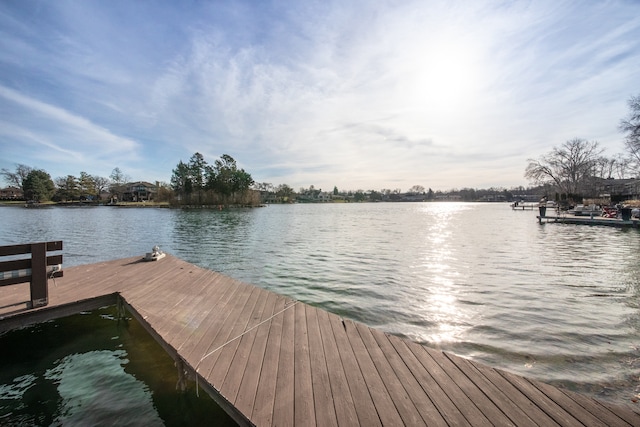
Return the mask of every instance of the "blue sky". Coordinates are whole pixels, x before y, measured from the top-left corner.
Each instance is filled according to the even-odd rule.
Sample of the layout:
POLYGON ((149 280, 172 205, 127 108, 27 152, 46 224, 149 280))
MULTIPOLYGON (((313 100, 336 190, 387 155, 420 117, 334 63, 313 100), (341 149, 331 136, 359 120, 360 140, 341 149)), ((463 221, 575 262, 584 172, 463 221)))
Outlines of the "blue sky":
POLYGON ((223 154, 229 154, 258 182, 327 189, 408 189, 415 184, 437 189, 508 187, 528 184, 523 175, 528 158, 536 158, 573 137, 599 141, 610 155, 623 152, 623 136, 618 129, 619 121, 628 114, 627 99, 640 93, 640 1, 614 1, 266 1, 0 1, 0 166, 13 170, 18 163, 46 170, 53 178, 85 172, 107 178, 116 166, 133 180, 168 181, 177 163, 200 151, 211 164, 223 154))

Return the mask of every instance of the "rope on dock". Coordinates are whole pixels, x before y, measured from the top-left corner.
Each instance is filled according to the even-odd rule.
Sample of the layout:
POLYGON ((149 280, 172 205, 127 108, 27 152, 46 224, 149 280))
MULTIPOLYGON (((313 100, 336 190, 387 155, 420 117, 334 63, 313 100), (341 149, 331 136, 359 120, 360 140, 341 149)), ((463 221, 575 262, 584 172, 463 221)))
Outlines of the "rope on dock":
POLYGON ((198 377, 198 370, 200 365, 205 359, 221 349, 230 343, 240 338, 249 332, 257 328, 263 324, 271 320, 275 317, 281 314, 292 307, 293 307, 299 302, 294 300, 293 304, 284 307, 283 309, 248 329, 239 335, 227 341, 213 350, 202 357, 197 364, 195 368, 196 394, 199 398, 198 377))

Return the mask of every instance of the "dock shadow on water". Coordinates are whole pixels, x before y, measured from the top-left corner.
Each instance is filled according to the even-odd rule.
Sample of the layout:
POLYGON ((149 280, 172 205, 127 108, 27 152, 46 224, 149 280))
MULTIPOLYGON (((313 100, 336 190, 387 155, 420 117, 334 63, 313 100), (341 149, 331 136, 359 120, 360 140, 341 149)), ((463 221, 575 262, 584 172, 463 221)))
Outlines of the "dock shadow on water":
POLYGON ((7 332, 0 335, 0 426, 101 425, 136 426, 199 426, 204 425, 231 426, 236 424, 204 391, 196 397, 195 383, 190 380, 186 392, 177 391, 178 373, 172 359, 134 318, 118 319, 115 305, 7 332))

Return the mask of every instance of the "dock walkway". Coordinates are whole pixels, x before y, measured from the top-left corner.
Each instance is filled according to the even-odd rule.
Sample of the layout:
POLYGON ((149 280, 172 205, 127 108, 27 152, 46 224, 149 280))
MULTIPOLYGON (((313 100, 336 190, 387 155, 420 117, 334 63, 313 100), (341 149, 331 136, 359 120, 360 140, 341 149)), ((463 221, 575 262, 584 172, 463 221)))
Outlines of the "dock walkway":
POLYGON ((190 372, 197 371, 199 388, 207 390, 239 424, 265 426, 437 425, 596 426, 640 426, 640 415, 629 408, 614 406, 423 346, 276 294, 193 265, 172 256, 156 262, 142 262, 138 257, 66 268, 64 277, 49 283, 49 306, 27 310, 24 303, 29 297, 29 286, 11 286, 0 288, 0 331, 121 300, 173 357, 190 372))

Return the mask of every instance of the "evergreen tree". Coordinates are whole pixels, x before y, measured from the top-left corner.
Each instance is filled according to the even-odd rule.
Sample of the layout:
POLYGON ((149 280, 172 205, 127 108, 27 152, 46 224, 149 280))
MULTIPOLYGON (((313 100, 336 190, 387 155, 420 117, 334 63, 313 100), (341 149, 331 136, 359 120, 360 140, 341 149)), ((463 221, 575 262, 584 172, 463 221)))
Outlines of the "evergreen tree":
POLYGON ((60 201, 68 201, 77 200, 80 195, 77 178, 72 175, 67 175, 66 177, 62 177, 56 178, 56 184, 57 190, 55 194, 55 200, 60 201))
POLYGON ((82 171, 78 180, 78 187, 81 198, 92 199, 96 194, 96 184, 94 180, 94 177, 87 173, 87 172, 82 171))
POLYGON ((196 191, 198 195, 198 204, 202 204, 202 194, 205 188, 207 173, 209 167, 202 154, 196 152, 191 158, 188 165, 188 175, 189 175, 192 187, 192 191, 196 191))
POLYGON ((214 166, 209 171, 207 183, 207 187, 211 189, 217 193, 222 195, 225 201, 234 193, 242 195, 253 185, 254 181, 249 173, 242 169, 238 169, 236 162, 230 155, 223 154, 220 159, 216 160, 214 166))
POLYGON ((51 199, 55 191, 55 186, 49 174, 43 170, 36 169, 31 171, 26 177, 23 182, 23 190, 28 201, 29 200, 33 200, 37 202, 47 201, 51 199))
POLYGON ((179 162, 175 169, 173 169, 170 183, 172 188, 179 198, 185 198, 187 203, 190 201, 190 196, 193 190, 193 186, 192 182, 191 171, 188 165, 182 161, 179 162))

